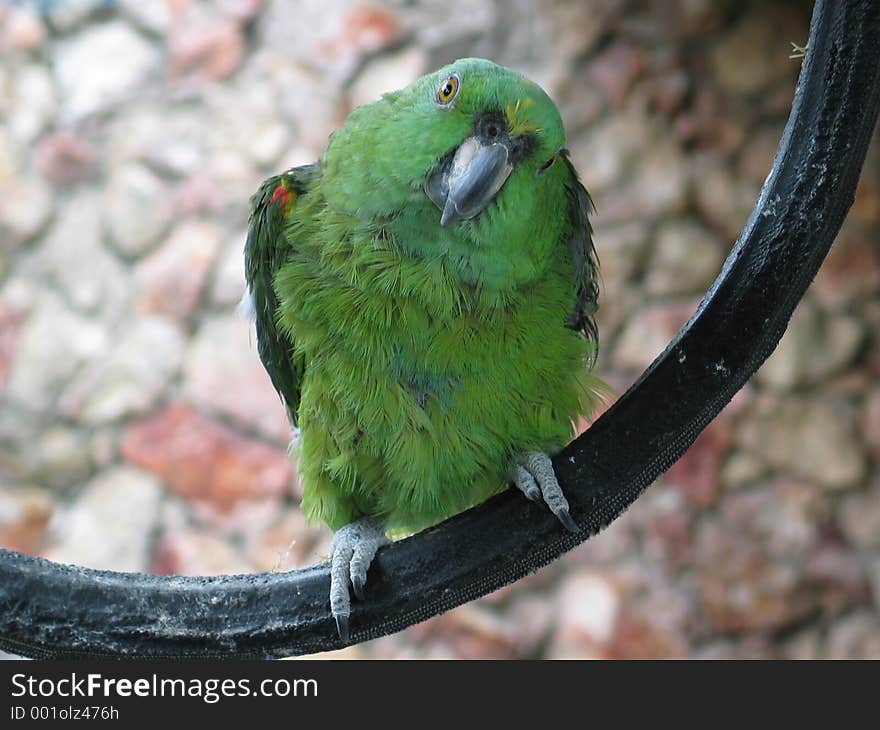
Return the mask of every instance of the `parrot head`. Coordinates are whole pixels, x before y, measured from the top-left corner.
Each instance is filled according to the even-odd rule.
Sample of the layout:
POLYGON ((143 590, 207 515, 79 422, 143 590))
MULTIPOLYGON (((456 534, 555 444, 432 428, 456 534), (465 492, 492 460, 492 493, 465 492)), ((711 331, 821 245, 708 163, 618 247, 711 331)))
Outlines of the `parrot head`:
POLYGON ((464 223, 472 236, 478 223, 505 211, 507 225, 540 210, 546 199, 548 173, 564 149, 566 135, 556 105, 538 85, 511 70, 482 59, 464 58, 421 78, 405 89, 385 94, 379 101, 354 109, 343 127, 333 134, 322 164, 337 184, 327 195, 334 208, 362 217, 387 218, 417 209, 435 227, 452 228, 464 223))
POLYGON ((525 178, 538 176, 552 163, 564 144, 562 124, 555 106, 539 86, 511 71, 485 61, 474 59, 459 62, 432 75, 437 87, 434 100, 438 118, 435 124, 438 130, 454 129, 453 147, 440 157, 425 181, 424 189, 431 201, 441 210, 440 225, 445 227, 460 221, 474 218, 493 202, 516 168, 525 178))

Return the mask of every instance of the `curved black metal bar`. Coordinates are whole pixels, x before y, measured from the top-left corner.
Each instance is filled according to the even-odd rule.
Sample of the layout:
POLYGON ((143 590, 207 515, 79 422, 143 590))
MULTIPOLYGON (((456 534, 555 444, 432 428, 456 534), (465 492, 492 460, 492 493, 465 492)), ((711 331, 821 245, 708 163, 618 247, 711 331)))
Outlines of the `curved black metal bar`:
MULTIPOLYGON (((818 0, 814 9, 809 46, 788 123, 760 198, 723 270, 696 313, 639 381, 596 423, 553 461, 582 533, 570 534, 546 511, 510 491, 419 535, 383 548, 372 567, 367 602, 355 606, 351 623, 354 643, 390 633, 485 594, 542 567, 609 524, 688 448, 695 438, 774 349, 796 305, 816 273, 850 207, 880 104, 880 4, 875 0, 818 0)), ((326 567, 282 574, 186 578, 98 572, 0 551, 0 647, 27 656, 279 657, 341 647, 327 604, 329 574, 326 567)))

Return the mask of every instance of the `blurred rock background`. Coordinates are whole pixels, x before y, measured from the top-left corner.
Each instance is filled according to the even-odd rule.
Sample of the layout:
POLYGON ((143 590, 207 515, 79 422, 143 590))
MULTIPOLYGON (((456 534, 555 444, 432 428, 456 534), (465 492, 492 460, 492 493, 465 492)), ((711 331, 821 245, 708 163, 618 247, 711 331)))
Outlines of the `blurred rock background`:
MULTIPOLYGON (((65 562, 115 570, 191 574, 287 570, 312 564, 326 554, 330 533, 304 525, 293 470, 284 453, 289 430, 255 352, 254 336, 234 312, 243 287, 241 258, 249 196, 268 174, 315 159, 350 109, 462 55, 482 55, 521 70, 542 84, 561 106, 574 159, 597 204, 596 236, 603 272, 600 373, 622 393, 690 315, 736 239, 762 184, 789 110, 800 62, 789 58, 792 45, 807 42, 809 2, 558 0, 544 3, 461 0, 371 3, 334 0, 0 0, 0 546, 65 562)), ((880 657, 880 343, 879 339, 880 150, 874 143, 850 217, 777 352, 676 466, 609 529, 546 570, 479 601, 398 634, 341 652, 353 657, 880 657)))

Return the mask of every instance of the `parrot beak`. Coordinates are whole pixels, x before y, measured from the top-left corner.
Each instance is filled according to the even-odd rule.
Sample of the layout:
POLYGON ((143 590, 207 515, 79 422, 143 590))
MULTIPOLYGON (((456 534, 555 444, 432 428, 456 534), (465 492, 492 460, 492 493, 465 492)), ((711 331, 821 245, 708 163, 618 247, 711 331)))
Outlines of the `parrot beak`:
POLYGON ((458 221, 471 219, 489 205, 506 181, 513 168, 509 160, 508 148, 498 141, 487 145, 475 136, 466 139, 458 148, 450 161, 429 177, 425 187, 426 194, 442 211, 440 225, 446 227, 458 221))

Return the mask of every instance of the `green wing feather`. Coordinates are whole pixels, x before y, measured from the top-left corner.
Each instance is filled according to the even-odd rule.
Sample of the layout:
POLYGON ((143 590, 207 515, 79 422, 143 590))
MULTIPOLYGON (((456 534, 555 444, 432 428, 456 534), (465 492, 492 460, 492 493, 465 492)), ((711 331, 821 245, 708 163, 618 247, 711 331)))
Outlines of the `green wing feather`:
MULTIPOLYGON (((595 316, 598 306, 598 260, 592 238, 592 229, 588 216, 594 209, 593 203, 587 191, 580 181, 576 171, 568 156, 567 150, 559 156, 570 172, 570 180, 566 184, 570 230, 569 243, 578 286, 575 305, 568 323, 570 328, 580 332, 589 340, 598 343, 598 334, 595 316)), ((593 360, 598 350, 594 349, 593 360)))
POLYGON ((250 217, 245 250, 245 271, 248 288, 252 301, 259 356, 270 377, 272 383, 284 402, 290 422, 296 427, 302 380, 305 370, 304 358, 293 355, 293 344, 277 323, 278 301, 273 283, 275 274, 287 259, 292 246, 284 232, 284 222, 301 196, 307 194, 309 186, 318 173, 316 164, 291 169, 266 180, 251 199, 250 217))

